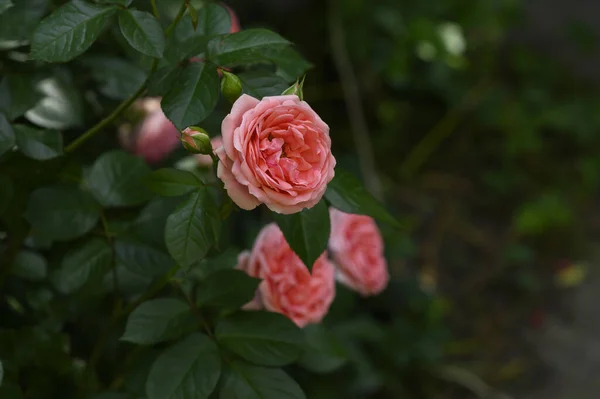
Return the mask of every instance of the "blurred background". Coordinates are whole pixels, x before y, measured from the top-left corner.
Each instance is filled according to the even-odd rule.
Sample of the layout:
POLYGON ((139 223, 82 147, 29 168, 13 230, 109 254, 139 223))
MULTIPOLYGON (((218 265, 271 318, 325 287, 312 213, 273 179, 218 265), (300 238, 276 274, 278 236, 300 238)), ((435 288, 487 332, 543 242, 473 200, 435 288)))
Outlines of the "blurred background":
POLYGON ((355 367, 346 366, 317 380, 312 373, 303 382, 309 398, 360 397, 387 398, 496 398, 575 399, 597 398, 600 387, 600 280, 596 265, 599 252, 595 250, 600 223, 597 197, 600 180, 600 110, 598 34, 600 3, 593 0, 520 1, 516 0, 464 1, 333 0, 327 1, 291 0, 229 1, 244 28, 268 26, 297 44, 299 52, 314 65, 306 77, 305 97, 330 125, 338 163, 362 176, 367 186, 407 225, 407 232, 384 231, 393 282, 383 295, 366 301, 340 291, 328 321, 335 329, 360 338, 361 349, 355 348, 355 367))

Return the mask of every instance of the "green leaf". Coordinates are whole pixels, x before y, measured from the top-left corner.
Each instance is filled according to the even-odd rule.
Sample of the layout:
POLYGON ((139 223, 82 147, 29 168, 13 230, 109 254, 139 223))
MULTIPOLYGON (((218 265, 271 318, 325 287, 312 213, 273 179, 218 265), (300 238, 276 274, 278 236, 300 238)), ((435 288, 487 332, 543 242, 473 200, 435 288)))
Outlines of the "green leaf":
POLYGON ((118 9, 113 6, 104 6, 94 5, 81 0, 74 0, 62 6, 49 16, 44 19, 35 29, 32 36, 31 51, 32 58, 49 62, 66 62, 85 52, 99 36, 108 20, 118 9))
POLYGON ((149 399, 199 399, 208 398, 215 388, 221 373, 221 361, 217 346, 207 337, 196 332, 164 351, 153 364, 146 383, 146 394, 149 399))
POLYGON ((342 345, 333 334, 326 329, 323 325, 309 325, 303 329, 306 339, 306 346, 298 364, 311 371, 319 373, 329 373, 334 371, 345 364, 347 360, 342 345))
POLYGON ((14 120, 21 116, 26 112, 33 108, 37 103, 39 99, 39 94, 36 89, 39 82, 37 75, 22 73, 14 73, 5 76, 0 85, 0 95, 3 99, 0 105, 0 111, 4 112, 9 120, 14 120))
POLYGON ((31 158, 39 160, 48 160, 59 156, 63 154, 63 142, 61 133, 55 130, 43 130, 34 128, 24 125, 15 125, 14 128, 16 135, 16 143, 22 153, 31 158))
POLYGON ((214 38, 210 41, 208 46, 209 60, 220 66, 235 66, 247 63, 270 61, 272 54, 282 50, 291 43, 276 33, 265 29, 249 29, 221 37, 214 38))
POLYGON ((148 177, 146 185, 154 192, 162 196, 179 196, 190 193, 191 191, 199 189, 202 185, 199 179, 191 172, 170 168, 164 168, 154 172, 148 177))
POLYGON ((192 266, 190 269, 191 274, 198 279, 204 279, 216 272, 223 270, 231 270, 236 268, 239 251, 229 246, 225 251, 217 255, 205 258, 196 265, 192 266))
MULTIPOLYGON (((12 0, 0 0, 0 14, 2 13, 8 9, 14 6, 12 0)), ((0 379, 0 385, 1 383, 1 377, 0 379)), ((0 365, 1 367, 1 362, 0 365)))
POLYGON ((200 282, 197 289, 196 303, 200 306, 214 307, 223 310, 230 310, 237 309, 254 299, 260 280, 249 276, 241 270, 222 270, 209 275, 206 279, 200 282))
POLYGON ((17 1, 13 1, 14 5, 0 14, 0 41, 16 41, 14 48, 27 43, 31 37, 31 33, 46 12, 48 6, 49 0, 30 0, 26 1, 21 0, 17 1))
POLYGON ((25 214, 25 218, 29 221, 34 231, 46 237, 61 240, 70 240, 83 235, 90 231, 97 224, 100 214, 100 208, 91 195, 74 187, 64 186, 54 186, 36 189, 30 196, 25 214))
POLYGON ((277 313, 259 311, 255 312, 240 312, 219 321, 214 332, 219 344, 237 354, 246 360, 256 364, 267 366, 282 366, 294 362, 301 354, 304 342, 302 331, 294 323, 284 316, 277 313))
POLYGON ((147 12, 135 10, 121 10, 119 13, 119 25, 122 33, 126 40, 133 48, 146 55, 157 58, 162 58, 165 47, 165 37, 164 32, 161 26, 154 16, 147 12))
POLYGON ((128 318, 124 334, 121 338, 121 340, 143 345, 152 345, 161 342, 176 339, 194 330, 197 325, 197 321, 191 311, 188 304, 178 299, 172 298, 160 298, 145 302, 133 311, 128 318))
POLYGON ((314 66, 311 63, 305 60, 293 47, 289 46, 278 52, 273 53, 269 55, 269 60, 273 62, 277 67, 277 75, 282 77, 287 82, 292 82, 304 75, 314 66))
POLYGON ((103 4, 110 4, 126 7, 130 6, 132 4, 133 0, 96 0, 96 3, 103 4))
POLYGON ((266 96, 279 96, 289 86, 285 80, 281 77, 276 75, 271 72, 262 70, 251 71, 243 72, 237 75, 241 80, 244 93, 245 93, 255 98, 261 99, 266 96))
POLYGON ((155 197, 141 210, 138 216, 132 225, 130 231, 137 238, 154 246, 159 249, 166 248, 165 243, 165 227, 167 219, 172 212, 176 209, 180 202, 180 198, 174 197, 155 197))
POLYGON ((89 187, 92 193, 101 204, 109 207, 130 206, 139 204, 147 200, 151 196, 143 182, 150 172, 150 169, 142 159, 119 150, 115 150, 101 155, 94 164, 86 180, 89 187))
POLYGON ((167 66, 160 69, 152 75, 148 84, 148 96, 163 96, 171 90, 174 86, 174 84, 182 70, 182 68, 178 65, 174 66, 167 66))
POLYGON ((158 277, 163 275, 171 269, 174 264, 174 262, 168 254, 153 246, 137 242, 117 240, 115 243, 115 248, 117 263, 136 275, 147 277, 158 277))
POLYGON ((46 128, 62 130, 82 125, 82 111, 81 100, 69 75, 65 74, 61 77, 55 76, 40 81, 36 86, 36 91, 42 94, 41 99, 38 93, 38 101, 34 107, 28 110, 25 114, 26 118, 33 123, 46 128))
POLYGON ((228 12, 223 7, 218 4, 212 3, 206 3, 198 12, 197 18, 198 23, 195 29, 193 24, 192 15, 186 15, 177 26, 169 39, 165 56, 170 62, 176 63, 190 58, 205 52, 209 40, 218 35, 226 34, 230 32, 230 18, 228 12))
POLYGON ((219 399, 237 399, 241 398, 248 399, 304 399, 305 395, 299 385, 281 369, 266 368, 252 365, 239 361, 234 361, 229 365, 229 369, 224 379, 224 382, 219 394, 219 399))
POLYGON ((195 125, 201 122, 210 115, 218 102, 220 89, 219 84, 219 78, 215 66, 211 64, 203 62, 196 62, 190 64, 183 69, 175 81, 174 86, 164 97, 161 104, 165 114, 178 129, 182 130, 189 126, 195 125))
POLYGON ((47 264, 45 259, 37 253, 29 251, 20 251, 15 258, 11 270, 12 273, 21 278, 33 281, 40 281, 46 278, 47 272, 47 264))
POLYGON ((13 129, 5 117, 1 112, 0 114, 0 156, 12 149, 16 143, 15 135, 13 129))
POLYGON ((191 3, 187 5, 188 10, 191 20, 192 25, 194 30, 196 30, 198 25, 198 13, 195 7, 191 3))
POLYGON ((290 246, 308 268, 311 270, 314 263, 318 257, 322 255, 327 248, 330 232, 330 224, 328 207, 323 199, 316 205, 309 209, 305 209, 295 214, 287 215, 278 214, 274 213, 275 219, 290 246))
POLYGON ((325 197, 331 204, 335 208, 347 213, 367 215, 398 228, 402 227, 396 219, 388 213, 381 203, 370 194, 364 187, 361 182, 350 173, 340 168, 336 168, 334 178, 329 184, 326 192, 325 197))
POLYGON ((14 194, 14 188, 12 180, 8 177, 4 175, 0 175, 0 217, 5 212, 9 205, 11 201, 14 194))
POLYGON ((215 244, 220 234, 221 226, 220 213, 207 188, 202 188, 194 193, 190 194, 186 200, 168 217, 165 230, 165 241, 170 254, 182 267, 187 267, 203 258, 211 247, 215 244))
POLYGON ((83 64, 91 69, 92 76, 99 86, 99 91, 106 97, 117 100, 122 100, 131 96, 144 82, 146 78, 146 72, 136 65, 126 60, 117 57, 97 56, 89 56, 82 60, 83 64))
POLYGON ((112 249, 104 240, 97 238, 93 238, 88 240, 83 244, 66 254, 61 263, 60 268, 53 277, 53 281, 60 292, 67 294, 76 291, 89 283, 100 281, 105 274, 110 270, 113 257, 112 249))

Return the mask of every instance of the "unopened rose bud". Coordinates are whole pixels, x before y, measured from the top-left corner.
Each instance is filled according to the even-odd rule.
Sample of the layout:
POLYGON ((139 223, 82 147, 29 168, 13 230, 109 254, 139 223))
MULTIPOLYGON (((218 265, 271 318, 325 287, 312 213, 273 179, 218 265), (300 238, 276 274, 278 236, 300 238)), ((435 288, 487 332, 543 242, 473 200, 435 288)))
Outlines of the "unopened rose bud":
POLYGON ((231 103, 233 103, 239 98, 242 93, 242 85, 240 80, 237 76, 232 73, 222 70, 223 75, 221 81, 221 90, 226 99, 231 103))
POLYGON ((303 100, 303 86, 305 77, 303 77, 301 81, 298 80, 291 86, 282 93, 282 95, 296 95, 302 102, 303 100))
POLYGON ((185 129, 182 133, 181 140, 185 149, 190 152, 197 154, 212 154, 212 147, 211 143, 210 138, 204 129, 197 127, 193 126, 185 129))

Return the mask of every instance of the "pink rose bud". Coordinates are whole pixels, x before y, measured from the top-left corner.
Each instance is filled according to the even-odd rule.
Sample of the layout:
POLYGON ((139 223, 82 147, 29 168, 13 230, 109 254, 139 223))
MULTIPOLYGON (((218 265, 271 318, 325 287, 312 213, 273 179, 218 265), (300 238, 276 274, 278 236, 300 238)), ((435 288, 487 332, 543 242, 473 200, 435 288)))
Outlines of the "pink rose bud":
MULTIPOLYGON (((259 299, 265 309, 283 314, 301 327, 313 323, 319 323, 327 313, 335 295, 335 270, 333 265, 327 258, 325 253, 318 258, 312 269, 312 274, 289 246, 277 224, 271 223, 263 228, 257 238, 248 259, 242 259, 240 268, 251 276, 262 279, 258 289, 259 299)), ((256 306, 256 299, 252 303, 256 306)))
MULTIPOLYGON (((139 100, 134 104, 133 108, 145 115, 141 124, 136 128, 131 129, 134 137, 130 143, 127 138, 120 137, 124 146, 135 154, 144 158, 149 163, 154 163, 159 162, 177 148, 179 137, 179 132, 175 126, 167 119, 161 109, 160 102, 160 98, 144 98, 139 100)), ((121 129, 121 135, 130 128, 121 129)))
MULTIPOLYGON (((213 162, 213 158, 209 155, 200 154, 196 155, 195 155, 198 167, 199 166, 208 167, 212 166, 213 162)), ((214 153, 218 148, 222 147, 222 140, 221 136, 217 136, 211 139, 211 145, 214 153)))
POLYGON ((239 97, 242 93, 242 85, 240 80, 237 76, 232 73, 222 70, 221 91, 226 99, 231 103, 234 103, 239 97))
POLYGON ((270 210, 283 214, 294 214, 305 208, 311 208, 319 202, 333 177, 336 161, 332 154, 329 128, 309 105, 294 95, 266 97, 260 101, 244 93, 233 105, 231 113, 224 118, 221 128, 224 146, 216 151, 219 161, 217 173, 232 200, 242 209, 251 210, 263 202, 270 210))
POLYGON ((193 127, 188 127, 182 132, 181 139, 183 145, 186 150, 195 154, 212 154, 212 148, 210 138, 204 129, 198 127, 192 126, 193 127))
POLYGON ((338 281, 364 296, 375 295, 384 290, 388 283, 389 277, 386 261, 384 257, 384 244, 379 230, 375 222, 371 217, 344 213, 330 207, 331 231, 329 245, 337 270, 338 281))

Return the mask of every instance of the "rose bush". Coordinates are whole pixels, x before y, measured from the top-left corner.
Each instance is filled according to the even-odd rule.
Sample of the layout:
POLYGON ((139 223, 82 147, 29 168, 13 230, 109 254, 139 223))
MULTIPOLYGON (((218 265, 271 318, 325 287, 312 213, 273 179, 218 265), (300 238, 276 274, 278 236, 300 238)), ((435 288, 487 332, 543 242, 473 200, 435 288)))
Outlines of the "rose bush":
POLYGON ((341 273, 363 294, 379 293, 387 282, 380 238, 370 221, 351 234, 328 214, 329 207, 378 218, 394 229, 399 224, 353 175, 336 166, 328 125, 304 99, 303 77, 311 66, 281 35, 264 28, 242 30, 233 9, 218 2, 110 0, 31 0, 0 3, 0 61, 0 365, 0 398, 209 398, 243 398, 251 396, 280 399, 305 397, 302 387, 280 367, 295 364, 309 371, 316 346, 331 359, 326 363, 341 366, 350 356, 338 354, 339 341, 325 324, 336 299, 336 268, 327 249, 330 234, 332 254, 341 273))

